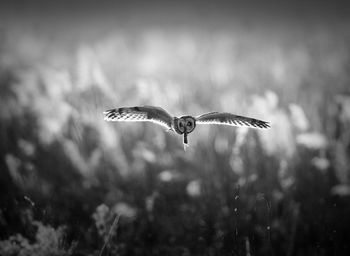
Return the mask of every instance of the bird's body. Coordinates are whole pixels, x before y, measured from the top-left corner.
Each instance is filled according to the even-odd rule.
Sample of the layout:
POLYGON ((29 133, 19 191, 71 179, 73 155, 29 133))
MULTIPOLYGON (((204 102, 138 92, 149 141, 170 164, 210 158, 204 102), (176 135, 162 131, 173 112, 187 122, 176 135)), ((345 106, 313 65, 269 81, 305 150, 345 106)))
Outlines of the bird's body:
POLYGON ((270 128, 269 123, 261 120, 227 113, 213 112, 207 113, 196 117, 190 116, 173 117, 165 110, 163 108, 151 106, 144 106, 140 107, 125 107, 112 109, 104 111, 104 120, 109 121, 135 121, 152 122, 160 125, 183 136, 184 147, 188 145, 187 135, 192 132, 193 132, 197 124, 211 124, 235 126, 242 126, 254 128, 270 128))

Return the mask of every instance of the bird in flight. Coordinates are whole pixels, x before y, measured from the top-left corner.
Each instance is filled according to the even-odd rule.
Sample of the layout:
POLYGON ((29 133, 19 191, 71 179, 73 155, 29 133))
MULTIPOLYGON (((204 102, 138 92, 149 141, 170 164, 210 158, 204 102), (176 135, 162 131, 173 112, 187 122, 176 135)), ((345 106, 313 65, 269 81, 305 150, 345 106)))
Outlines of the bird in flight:
POLYGON ((192 132, 193 132, 197 124, 210 124, 234 126, 239 126, 264 129, 270 127, 269 123, 261 120, 232 114, 223 112, 212 112, 200 115, 195 117, 187 115, 188 116, 175 117, 169 114, 167 111, 160 107, 150 106, 137 106, 135 107, 126 107, 116 108, 104 111, 104 120, 109 121, 152 122, 160 125, 171 131, 178 133, 179 135, 183 135, 183 142, 185 151, 188 144, 188 140, 187 135, 192 132))

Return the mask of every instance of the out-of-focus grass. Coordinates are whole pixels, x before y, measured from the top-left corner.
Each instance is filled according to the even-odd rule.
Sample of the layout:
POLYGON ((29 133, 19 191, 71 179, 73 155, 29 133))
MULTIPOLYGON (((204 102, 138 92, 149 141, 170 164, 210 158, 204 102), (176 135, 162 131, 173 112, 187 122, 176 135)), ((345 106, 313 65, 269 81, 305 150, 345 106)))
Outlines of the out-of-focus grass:
POLYGON ((47 39, 8 33, 1 44, 0 77, 1 99, 0 114, 1 186, 0 236, 4 240, 17 232, 30 239, 35 239, 34 219, 55 227, 66 226, 67 241, 77 241, 76 251, 92 254, 101 248, 106 233, 116 214, 121 215, 117 235, 109 244, 108 252, 123 255, 248 255, 248 247, 253 254, 331 254, 344 254, 349 251, 346 239, 350 225, 348 218, 349 210, 349 100, 348 93, 350 52, 348 36, 334 31, 314 31, 306 36, 295 31, 265 34, 252 30, 235 29, 216 33, 179 31, 150 30, 134 34, 121 31, 89 44, 81 44, 74 48, 55 47, 47 39), (187 152, 182 151, 181 138, 151 124, 105 123, 101 112, 108 107, 142 105, 160 105, 175 115, 186 113, 195 115, 214 110, 247 115, 270 121, 272 128, 266 132, 222 127, 198 127, 189 138, 191 146, 187 152))

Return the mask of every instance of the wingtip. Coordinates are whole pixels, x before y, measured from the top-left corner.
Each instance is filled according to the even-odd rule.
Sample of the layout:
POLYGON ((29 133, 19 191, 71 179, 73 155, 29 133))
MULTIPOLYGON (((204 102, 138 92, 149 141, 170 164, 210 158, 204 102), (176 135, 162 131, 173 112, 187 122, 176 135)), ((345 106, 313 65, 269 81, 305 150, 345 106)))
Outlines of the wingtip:
POLYGON ((270 122, 266 121, 260 121, 260 122, 256 128, 264 129, 268 129, 271 128, 270 122))
POLYGON ((111 108, 110 110, 106 110, 102 112, 104 116, 104 120, 107 121, 112 121, 112 117, 111 119, 110 115, 113 110, 111 108))

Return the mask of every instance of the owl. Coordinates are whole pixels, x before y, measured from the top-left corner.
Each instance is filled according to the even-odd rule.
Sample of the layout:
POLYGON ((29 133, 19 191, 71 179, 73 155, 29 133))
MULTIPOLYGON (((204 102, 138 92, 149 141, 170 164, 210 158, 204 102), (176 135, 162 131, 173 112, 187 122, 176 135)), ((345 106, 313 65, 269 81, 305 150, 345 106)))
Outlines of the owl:
POLYGON ((210 112, 194 117, 189 115, 178 117, 171 116, 167 111, 160 107, 150 106, 139 106, 134 107, 124 107, 107 110, 103 112, 105 121, 111 121, 152 122, 160 125, 171 131, 183 136, 183 143, 185 151, 188 144, 188 140, 187 135, 191 133, 195 130, 197 123, 198 125, 205 124, 210 124, 234 126, 239 126, 264 129, 270 127, 269 123, 261 120, 222 112, 210 112))

